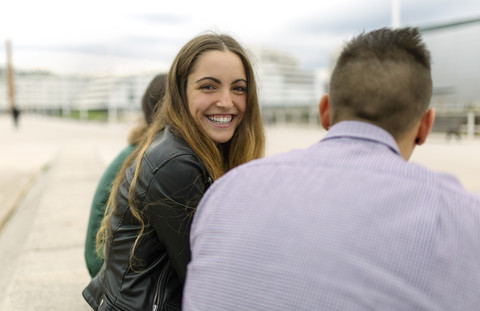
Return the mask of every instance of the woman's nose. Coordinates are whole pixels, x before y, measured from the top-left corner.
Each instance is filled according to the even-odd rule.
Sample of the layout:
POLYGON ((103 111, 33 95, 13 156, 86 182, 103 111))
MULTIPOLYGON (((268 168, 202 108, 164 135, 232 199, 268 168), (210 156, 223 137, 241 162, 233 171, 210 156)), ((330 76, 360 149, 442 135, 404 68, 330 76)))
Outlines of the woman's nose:
POLYGON ((233 106, 233 100, 231 95, 230 90, 226 90, 221 93, 221 97, 219 98, 217 102, 217 106, 225 108, 229 108, 233 106))

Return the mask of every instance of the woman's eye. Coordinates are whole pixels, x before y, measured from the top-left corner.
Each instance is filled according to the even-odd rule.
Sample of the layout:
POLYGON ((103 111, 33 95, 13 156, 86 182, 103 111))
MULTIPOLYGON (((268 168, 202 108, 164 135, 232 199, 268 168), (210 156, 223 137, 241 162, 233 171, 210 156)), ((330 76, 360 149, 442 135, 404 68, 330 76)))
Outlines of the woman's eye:
POLYGON ((208 84, 209 85, 204 85, 200 87, 201 89, 208 90, 213 90, 214 88, 213 86, 208 84))
POLYGON ((238 93, 246 93, 247 90, 246 87, 241 86, 237 86, 233 88, 234 91, 238 93))

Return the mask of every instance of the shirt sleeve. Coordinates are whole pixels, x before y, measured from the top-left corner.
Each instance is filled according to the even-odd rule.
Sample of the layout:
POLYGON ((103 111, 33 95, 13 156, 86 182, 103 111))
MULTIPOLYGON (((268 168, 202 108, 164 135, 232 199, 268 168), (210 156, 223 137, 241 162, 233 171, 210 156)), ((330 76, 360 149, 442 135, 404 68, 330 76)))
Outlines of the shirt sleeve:
POLYGON ((125 160, 135 148, 135 145, 129 145, 121 151, 109 165, 104 172, 97 186, 92 202, 87 230, 85 245, 85 260, 89 273, 92 278, 99 272, 103 263, 103 258, 98 257, 96 250, 96 236, 105 212, 106 206, 111 190, 112 185, 115 178, 122 165, 125 160))
POLYGON ((181 155, 172 159, 163 165, 156 171, 147 191, 145 205, 145 211, 150 223, 154 229, 159 240, 166 249, 172 265, 176 271, 183 284, 186 273, 186 267, 190 259, 189 233, 193 214, 202 196, 206 190, 208 183, 206 183, 206 174, 195 158, 191 155, 181 155))

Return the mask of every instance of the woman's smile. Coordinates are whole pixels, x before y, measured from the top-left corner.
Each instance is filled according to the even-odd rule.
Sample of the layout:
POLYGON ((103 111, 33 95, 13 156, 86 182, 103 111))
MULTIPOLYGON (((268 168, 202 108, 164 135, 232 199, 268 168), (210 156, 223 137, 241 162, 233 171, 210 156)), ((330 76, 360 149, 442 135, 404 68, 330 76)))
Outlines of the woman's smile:
POLYGON ((217 115, 207 115, 207 118, 216 126, 227 127, 231 125, 232 125, 232 121, 234 117, 234 115, 228 114, 227 115, 223 114, 219 114, 217 115))

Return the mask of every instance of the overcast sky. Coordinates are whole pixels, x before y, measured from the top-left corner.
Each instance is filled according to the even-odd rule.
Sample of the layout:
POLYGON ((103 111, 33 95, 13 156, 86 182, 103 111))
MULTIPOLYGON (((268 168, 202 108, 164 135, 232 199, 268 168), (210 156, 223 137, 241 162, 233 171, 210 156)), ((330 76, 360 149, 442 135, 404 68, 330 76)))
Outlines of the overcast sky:
MULTIPOLYGON (((285 51, 294 55, 303 69, 312 70, 327 66, 330 52, 357 33, 391 25, 391 14, 392 0, 254 0, 231 1, 227 0, 169 0, 165 1, 141 0, 3 0, 0 9, 0 68, 6 65, 5 41, 10 38, 12 45, 14 66, 19 69, 46 69, 61 73, 99 73, 103 72, 122 73, 146 70, 160 71, 166 70, 180 48, 192 37, 209 30, 230 33, 246 47, 261 46, 285 51)), ((480 17, 480 0, 395 0, 400 2, 400 26, 427 26, 480 17)))

